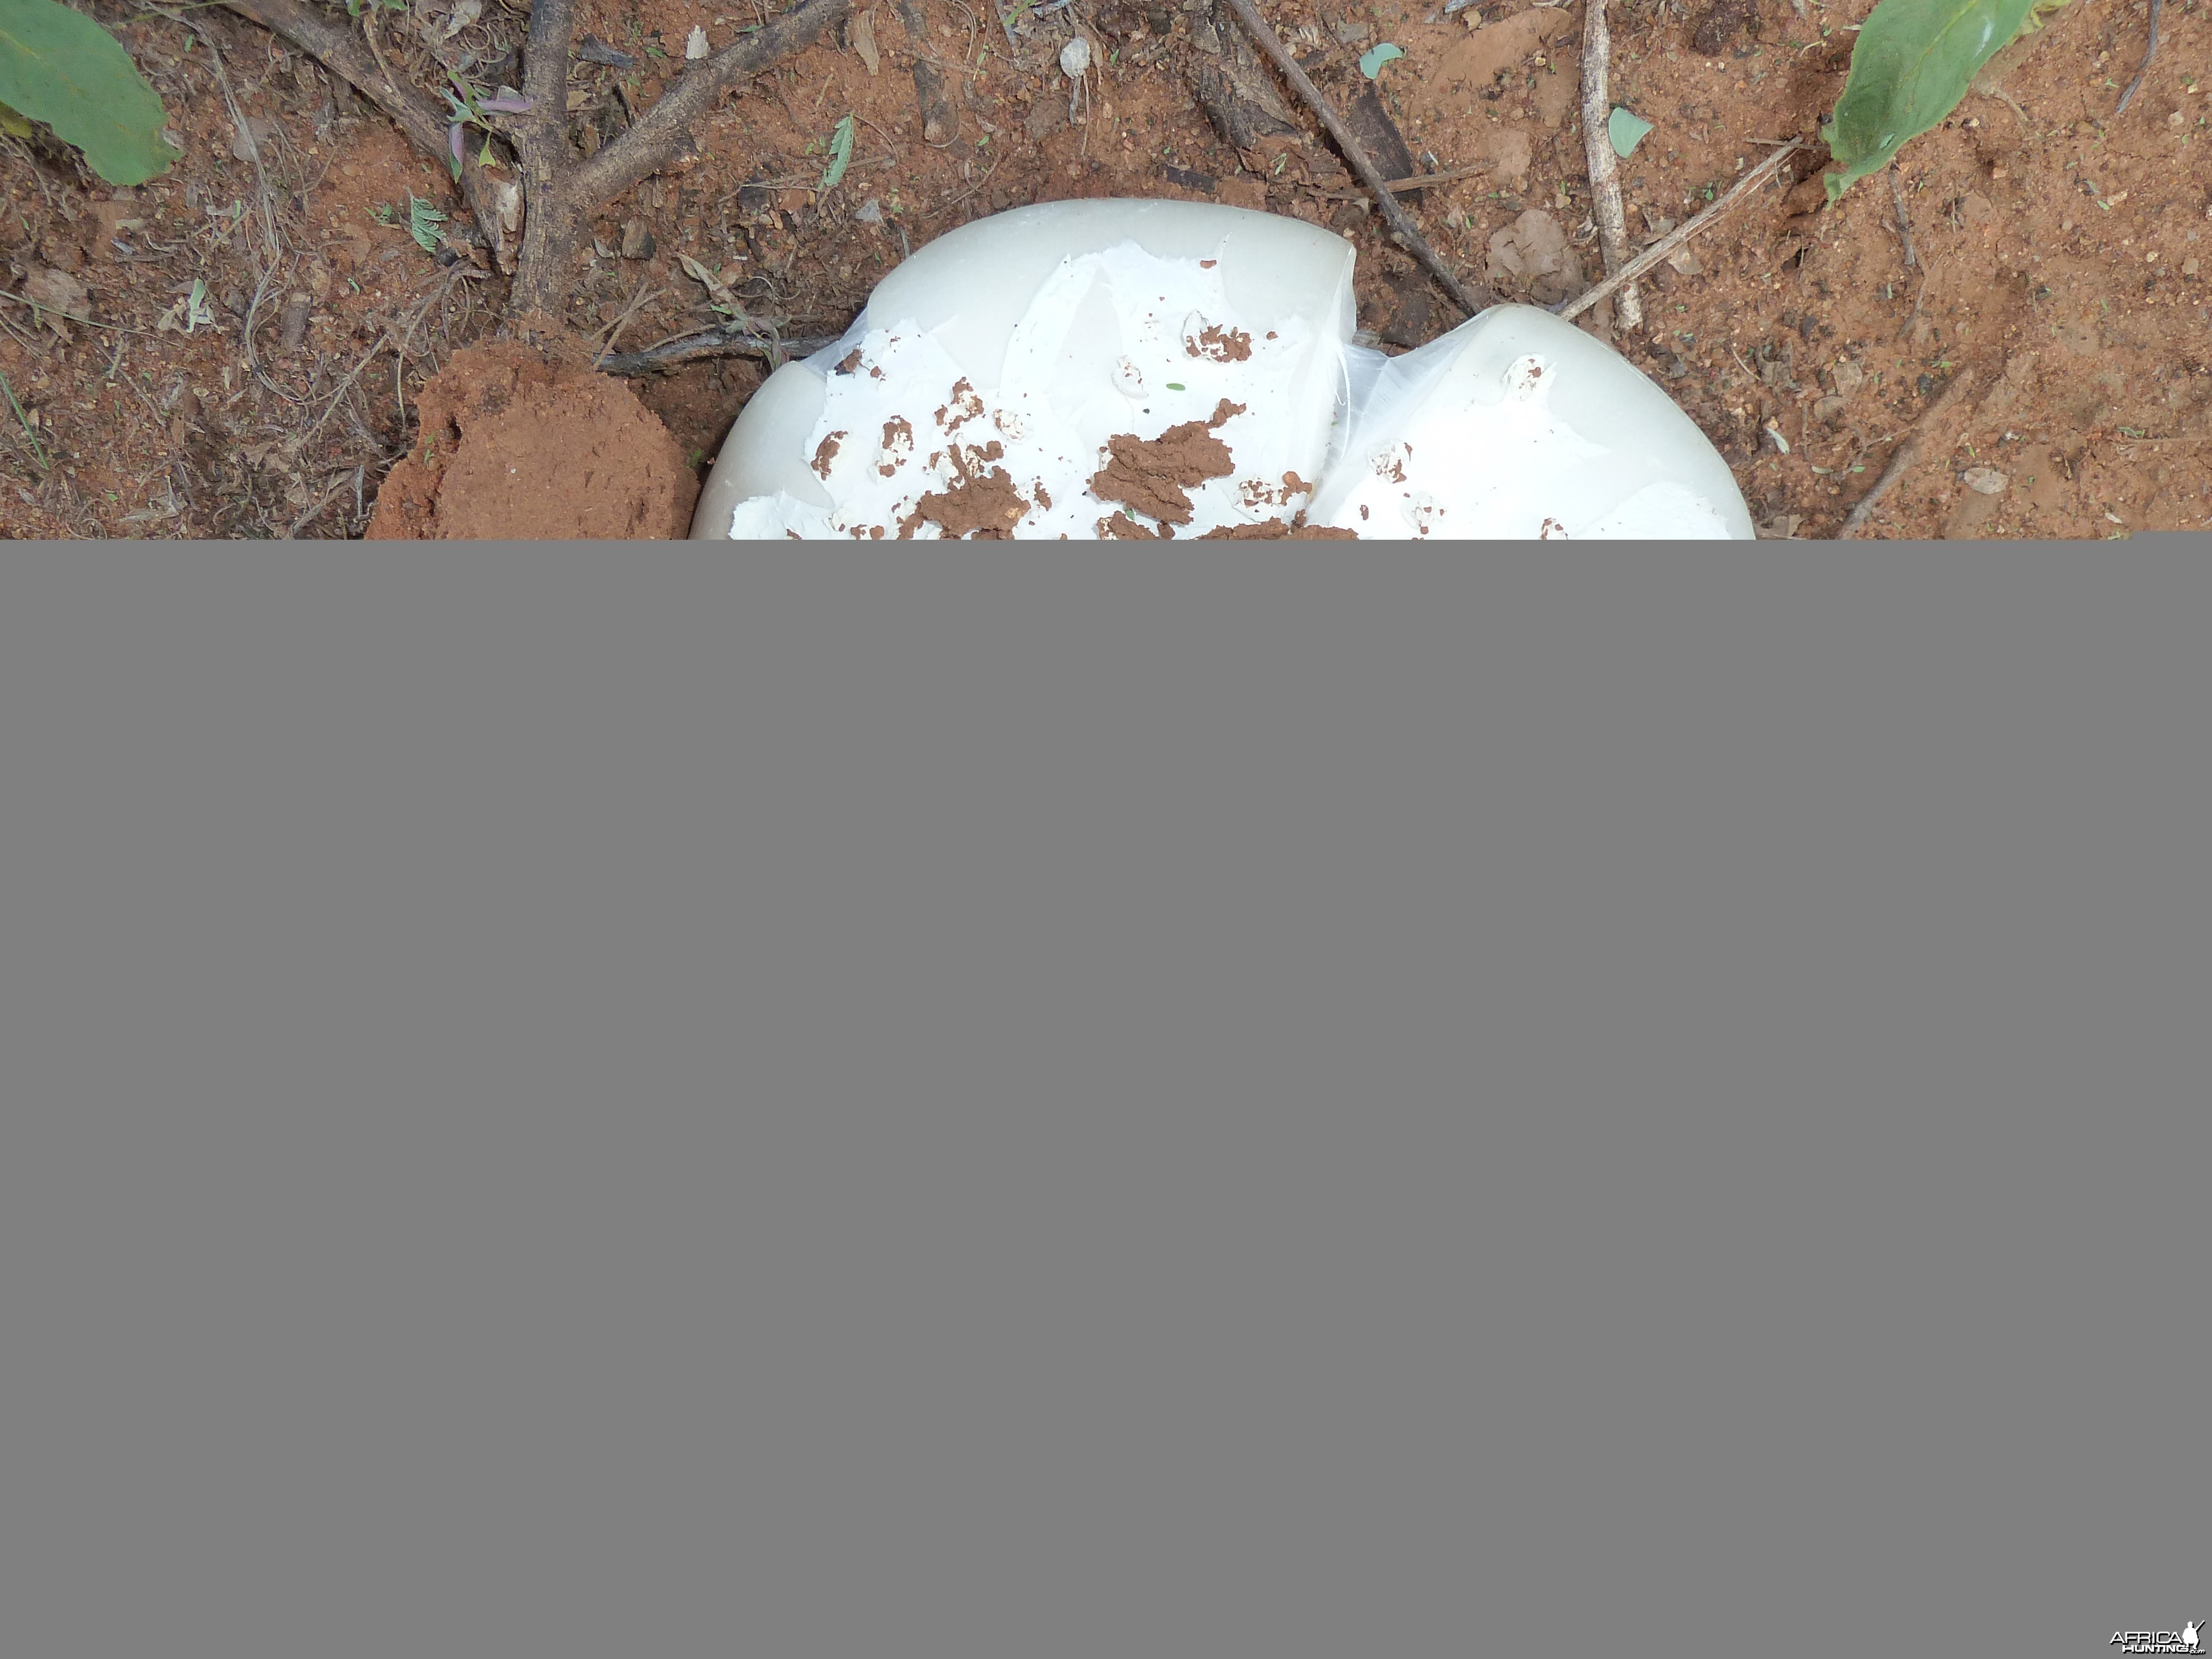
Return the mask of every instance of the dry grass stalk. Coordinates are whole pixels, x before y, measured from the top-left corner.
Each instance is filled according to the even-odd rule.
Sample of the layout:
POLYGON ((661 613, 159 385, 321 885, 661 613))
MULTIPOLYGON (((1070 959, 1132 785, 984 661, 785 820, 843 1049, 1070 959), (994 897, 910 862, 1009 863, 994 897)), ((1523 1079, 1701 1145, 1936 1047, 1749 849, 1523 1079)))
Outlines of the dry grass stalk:
MULTIPOLYGON (((1586 0, 1582 74, 1582 120, 1595 217, 1608 275, 1620 271, 1630 259, 1630 245, 1609 125, 1609 36, 1604 0, 1586 0)), ((1617 308, 1620 321, 1626 326, 1638 326, 1643 319, 1639 295, 1632 282, 1621 286, 1617 308)))
POLYGON ((1556 314, 1570 320, 1655 268, 1697 233, 1718 219, 1754 190, 1772 178, 1784 159, 1804 146, 1801 141, 1792 140, 1764 159, 1722 198, 1652 245, 1595 287, 1556 308, 1556 314))

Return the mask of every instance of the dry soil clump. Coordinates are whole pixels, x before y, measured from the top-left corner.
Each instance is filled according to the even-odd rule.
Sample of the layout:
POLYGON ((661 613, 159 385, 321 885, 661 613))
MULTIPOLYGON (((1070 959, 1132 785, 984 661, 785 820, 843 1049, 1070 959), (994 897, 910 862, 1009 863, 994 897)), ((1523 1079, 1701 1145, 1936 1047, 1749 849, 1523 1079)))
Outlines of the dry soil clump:
POLYGON ((676 538, 686 534, 699 486, 676 439, 623 384, 574 365, 549 363, 527 346, 506 342, 459 351, 421 391, 417 444, 386 479, 368 535, 371 538, 676 538))

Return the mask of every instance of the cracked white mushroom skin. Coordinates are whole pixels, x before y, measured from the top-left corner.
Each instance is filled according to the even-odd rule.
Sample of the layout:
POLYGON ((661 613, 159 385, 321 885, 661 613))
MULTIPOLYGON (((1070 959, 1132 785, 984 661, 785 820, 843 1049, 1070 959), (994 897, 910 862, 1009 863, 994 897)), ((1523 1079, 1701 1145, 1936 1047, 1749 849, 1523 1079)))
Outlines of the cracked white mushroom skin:
POLYGON ((778 370, 739 416, 703 493, 695 535, 933 536, 968 514, 958 501, 936 519, 914 517, 922 504, 1002 470, 1021 507, 991 531, 1023 537, 1091 537, 1115 513, 1185 536, 1285 515, 1257 497, 1283 493, 1287 473, 1310 489, 1327 456, 1352 325, 1352 250, 1339 238, 1295 220, 1194 203, 1115 201, 1053 203, 978 221, 929 245, 884 280, 846 338, 813 360, 778 370), (1091 491, 1116 438, 1157 440, 1177 427, 1214 422, 1224 402, 1244 406, 1210 428, 1234 455, 1234 471, 1189 483, 1189 519, 1173 524, 1091 491), (911 428, 912 453, 884 436, 911 428))
POLYGON ((1655 384, 1608 346, 1538 307, 1505 305, 1486 311, 1429 345, 1386 363, 1355 406, 1343 446, 1315 494, 1309 516, 1370 538, 1750 539, 1756 533, 1727 464, 1687 416, 1655 384))
POLYGON ((1199 204, 1122 201, 1053 203, 980 220, 934 242, 887 277, 839 344, 773 375, 738 420, 701 496, 695 537, 1193 536, 1304 520, 1364 537, 1750 537, 1751 523, 1725 463, 1666 394, 1607 346, 1533 307, 1496 307, 1416 352, 1390 361, 1352 345, 1352 249, 1340 239, 1296 220, 1199 204))

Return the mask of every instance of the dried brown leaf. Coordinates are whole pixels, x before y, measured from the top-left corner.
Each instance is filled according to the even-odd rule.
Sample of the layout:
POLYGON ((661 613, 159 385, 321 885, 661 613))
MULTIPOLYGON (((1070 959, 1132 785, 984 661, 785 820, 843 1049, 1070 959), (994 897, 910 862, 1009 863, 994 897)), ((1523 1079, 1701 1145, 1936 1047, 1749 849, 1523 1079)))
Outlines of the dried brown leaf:
POLYGON ((90 317, 90 295, 84 284, 65 271, 35 265, 31 267, 23 284, 23 295, 42 308, 83 317, 90 317))

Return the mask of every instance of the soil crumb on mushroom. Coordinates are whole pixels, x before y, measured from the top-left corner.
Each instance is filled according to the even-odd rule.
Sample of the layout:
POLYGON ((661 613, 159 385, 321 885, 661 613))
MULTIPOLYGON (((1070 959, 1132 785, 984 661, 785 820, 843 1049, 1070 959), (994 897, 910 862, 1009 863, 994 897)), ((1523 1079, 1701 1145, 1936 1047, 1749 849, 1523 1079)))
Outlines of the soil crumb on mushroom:
POLYGON ((994 466, 988 474, 970 474, 947 490, 925 493, 897 527, 900 539, 909 539, 923 522, 935 523, 945 538, 972 536, 978 539, 1006 539, 1028 507, 1005 468, 994 466))
POLYGON ((1109 439, 1109 460, 1089 480, 1089 492, 1101 501, 1119 502, 1165 525, 1188 525, 1194 517, 1188 488, 1234 472, 1234 458, 1227 444, 1214 435, 1214 430, 1246 408, 1222 398, 1209 421, 1182 422, 1167 428, 1158 439, 1143 440, 1128 434, 1109 439))
POLYGON ((1252 355, 1251 336, 1246 331, 1209 324, 1194 339, 1186 341, 1185 348, 1190 356, 1206 358, 1217 362, 1249 361, 1252 355))

